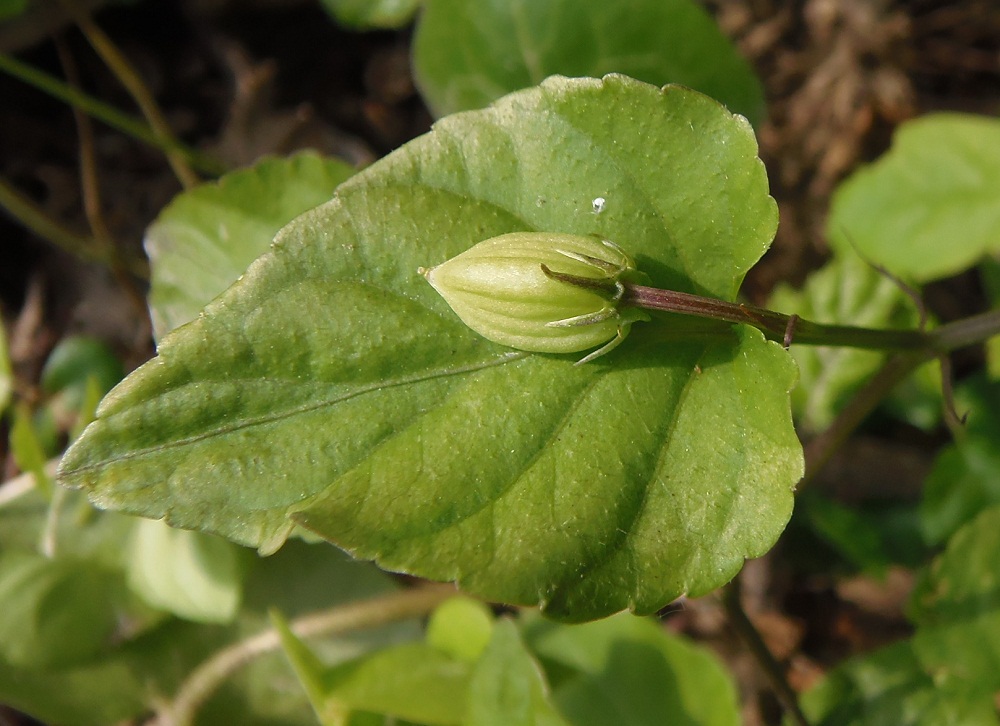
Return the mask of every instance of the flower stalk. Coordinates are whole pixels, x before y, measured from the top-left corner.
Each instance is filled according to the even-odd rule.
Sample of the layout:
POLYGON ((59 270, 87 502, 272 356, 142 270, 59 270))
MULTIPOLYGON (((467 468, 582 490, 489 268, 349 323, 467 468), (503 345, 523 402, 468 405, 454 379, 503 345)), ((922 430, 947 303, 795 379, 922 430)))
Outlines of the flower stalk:
POLYGON ((750 325, 759 329, 769 338, 780 341, 787 347, 792 343, 858 348, 876 350, 942 350, 934 332, 911 329, 874 329, 817 323, 803 319, 796 315, 788 315, 744 303, 734 303, 708 297, 638 285, 626 284, 621 303, 645 309, 670 312, 750 325))
POLYGON ((788 348, 792 343, 853 348, 912 354, 925 359, 943 356, 953 350, 981 342, 1000 333, 1000 309, 931 329, 878 329, 819 323, 752 305, 648 286, 648 277, 636 269, 635 261, 612 241, 557 233, 508 233, 479 243, 452 259, 421 272, 468 326, 488 340, 522 350, 547 353, 569 353, 598 347, 577 363, 585 363, 609 352, 623 341, 633 323, 651 320, 646 311, 664 312, 709 319, 723 323, 751 325, 788 348))
POLYGON ((931 357, 982 342, 1000 333, 1000 310, 994 310, 944 325, 929 331, 914 329, 877 329, 818 323, 747 304, 729 302, 718 299, 626 283, 621 299, 623 305, 714 319, 732 323, 748 324, 761 330, 768 338, 781 341, 788 347, 791 343, 890 351, 924 351, 931 357))

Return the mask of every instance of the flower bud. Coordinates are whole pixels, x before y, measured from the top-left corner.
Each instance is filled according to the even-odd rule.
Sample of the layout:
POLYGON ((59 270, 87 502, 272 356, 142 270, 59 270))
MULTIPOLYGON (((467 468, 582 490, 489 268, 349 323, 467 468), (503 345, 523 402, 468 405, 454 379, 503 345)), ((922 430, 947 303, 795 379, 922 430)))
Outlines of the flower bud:
POLYGON ((595 238, 565 234, 518 232, 488 239, 438 266, 420 271, 468 326, 491 341, 526 351, 553 353, 577 352, 604 344, 579 362, 586 362, 611 350, 623 340, 633 322, 650 318, 640 310, 619 305, 625 282, 640 276, 632 259, 613 243, 595 238))

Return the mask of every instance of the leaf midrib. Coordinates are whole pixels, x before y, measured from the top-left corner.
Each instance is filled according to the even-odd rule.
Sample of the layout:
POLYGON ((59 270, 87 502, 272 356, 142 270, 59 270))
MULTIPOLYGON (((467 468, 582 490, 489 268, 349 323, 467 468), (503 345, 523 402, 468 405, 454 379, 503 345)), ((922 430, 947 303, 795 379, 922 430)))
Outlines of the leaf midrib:
POLYGON ((135 450, 119 456, 87 464, 59 472, 64 477, 73 476, 104 467, 113 462, 119 463, 186 446, 253 427, 269 424, 338 404, 383 389, 417 384, 443 377, 464 375, 493 367, 510 364, 532 355, 526 352, 512 351, 493 359, 476 364, 457 367, 448 367, 390 381, 378 381, 341 395, 310 402, 286 410, 240 419, 205 432, 135 450))

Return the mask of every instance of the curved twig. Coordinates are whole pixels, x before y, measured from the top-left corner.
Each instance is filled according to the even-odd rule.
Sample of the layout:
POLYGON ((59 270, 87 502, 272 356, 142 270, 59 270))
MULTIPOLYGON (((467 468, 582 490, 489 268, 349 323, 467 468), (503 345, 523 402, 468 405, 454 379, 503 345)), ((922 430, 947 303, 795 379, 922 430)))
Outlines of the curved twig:
MULTIPOLYGON (((289 622, 291 631, 299 637, 327 635, 374 627, 409 618, 425 616, 442 602, 456 595, 458 590, 450 586, 430 585, 367 600, 354 602, 302 616, 289 622)), ((277 630, 269 629, 219 651, 196 668, 181 685, 172 701, 164 705, 150 726, 190 726, 198 710, 227 678, 259 656, 279 649, 281 644, 277 630)))

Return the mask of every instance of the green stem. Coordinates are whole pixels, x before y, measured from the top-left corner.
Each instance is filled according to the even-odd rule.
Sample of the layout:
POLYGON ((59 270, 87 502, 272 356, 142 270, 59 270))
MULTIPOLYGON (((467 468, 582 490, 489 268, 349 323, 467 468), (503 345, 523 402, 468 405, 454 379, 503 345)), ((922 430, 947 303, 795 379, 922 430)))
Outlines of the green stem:
POLYGON ((138 120, 101 101, 95 99, 49 75, 6 54, 0 53, 0 70, 27 83, 52 96, 82 110, 89 115, 126 134, 167 152, 178 152, 196 168, 208 174, 217 175, 224 173, 225 169, 218 161, 189 148, 177 141, 161 138, 150 127, 138 120))
POLYGON ((625 283, 621 303, 646 309, 670 312, 750 325, 759 329, 770 339, 781 341, 786 345, 792 343, 892 351, 919 351, 931 354, 939 354, 981 342, 1000 333, 1000 309, 942 326, 932 331, 909 329, 874 329, 817 323, 747 304, 733 303, 713 298, 625 283))
POLYGON ((169 164, 184 188, 191 188, 198 185, 201 181, 184 156, 177 151, 180 145, 151 91, 138 73, 115 44, 86 13, 67 0, 63 0, 63 6, 71 13, 90 44, 116 76, 135 101, 155 134, 158 142, 164 148, 169 164))
POLYGON ((950 351, 984 342, 990 338, 1000 334, 1000 309, 989 311, 944 325, 930 332, 937 342, 936 348, 941 351, 950 351))
MULTIPOLYGON (((79 108, 73 107, 73 113, 79 138, 81 192, 84 212, 96 241, 103 247, 104 253, 111 262, 111 269, 126 295, 135 308, 140 320, 147 320, 149 313, 144 294, 129 272, 126 255, 113 236, 104 218, 98 169, 98 156, 96 152, 92 119, 79 108)), ((70 88, 79 88, 81 84, 76 64, 62 36, 55 36, 55 46, 70 88)))
MULTIPOLYGON (((0 209, 7 211, 9 215, 39 237, 82 259, 111 266, 115 266, 115 260, 110 257, 107 250, 91 236, 78 234, 48 216, 46 212, 31 200, 22 194, 4 179, 0 176, 0 209)), ((126 269, 141 278, 148 278, 148 267, 145 261, 130 257, 123 262, 126 269)))
POLYGON ((94 238, 88 235, 79 234, 51 218, 34 202, 20 192, 4 178, 0 177, 0 208, 6 210, 11 217, 38 236, 75 255, 84 259, 105 261, 94 238))
POLYGON ((845 406, 841 408, 831 425, 804 446, 806 468, 804 477, 797 487, 799 492, 815 478, 837 450, 898 384, 905 379, 922 364, 934 356, 918 353, 899 353, 888 358, 879 371, 866 382, 864 386, 853 395, 845 406))

